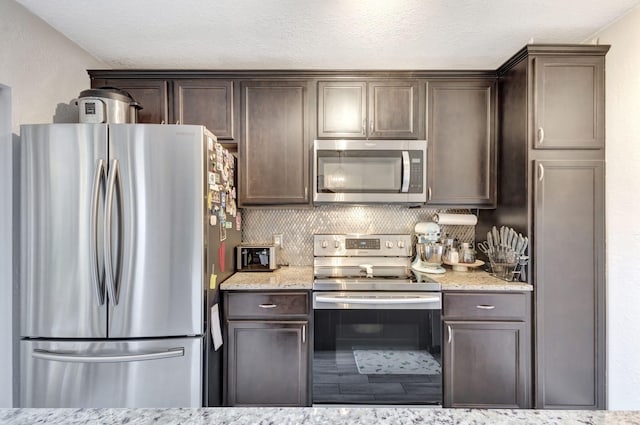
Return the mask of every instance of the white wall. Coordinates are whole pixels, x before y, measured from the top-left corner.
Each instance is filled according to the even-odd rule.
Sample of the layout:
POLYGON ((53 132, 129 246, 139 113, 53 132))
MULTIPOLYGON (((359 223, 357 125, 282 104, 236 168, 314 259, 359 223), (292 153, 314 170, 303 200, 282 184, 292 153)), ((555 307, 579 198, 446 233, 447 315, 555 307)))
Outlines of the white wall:
POLYGON ((601 30, 594 38, 599 38, 600 44, 610 44, 611 48, 606 57, 606 181, 608 320, 607 326, 608 340, 608 405, 610 409, 640 409, 640 222, 638 218, 640 211, 640 7, 637 8, 618 21, 601 30))
POLYGON ((11 159, 13 154, 11 127, 11 89, 0 84, 0 199, 2 203, 0 210, 0 407, 12 407, 14 396, 11 385, 13 378, 12 372, 14 364, 12 354, 14 338, 15 314, 13 303, 13 254, 12 237, 13 203, 12 196, 13 168, 11 159))
POLYGON ((90 83, 86 68, 105 68, 104 64, 94 58, 12 0, 0 0, 0 51, 2 55, 0 62, 0 408, 15 406, 18 401, 12 385, 12 374, 17 358, 12 354, 19 331, 17 316, 17 304, 11 302, 17 293, 11 289, 18 281, 13 278, 17 273, 12 236, 18 214, 14 214, 13 209, 16 204, 12 199, 12 188, 16 179, 14 174, 17 169, 11 159, 17 155, 19 124, 24 123, 49 123, 55 121, 62 122, 77 118, 77 112, 69 103, 84 89, 89 88, 90 83))
POLYGON ((68 112, 70 102, 83 90, 89 88, 90 80, 86 70, 92 68, 105 68, 106 66, 21 6, 12 0, 1 0, 0 5, 0 51, 2 55, 0 62, 0 83, 12 88, 12 131, 18 135, 20 124, 53 122, 58 105, 67 105, 67 109, 61 106, 58 112, 68 112))

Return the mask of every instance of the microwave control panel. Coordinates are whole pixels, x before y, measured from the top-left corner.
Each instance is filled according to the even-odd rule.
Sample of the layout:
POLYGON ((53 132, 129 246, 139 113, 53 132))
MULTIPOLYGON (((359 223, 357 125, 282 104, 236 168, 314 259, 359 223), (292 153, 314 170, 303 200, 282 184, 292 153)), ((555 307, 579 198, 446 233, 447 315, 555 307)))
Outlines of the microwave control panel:
POLYGON ((409 151, 410 165, 410 181, 408 191, 410 193, 420 193, 423 191, 424 177, 423 151, 409 151))

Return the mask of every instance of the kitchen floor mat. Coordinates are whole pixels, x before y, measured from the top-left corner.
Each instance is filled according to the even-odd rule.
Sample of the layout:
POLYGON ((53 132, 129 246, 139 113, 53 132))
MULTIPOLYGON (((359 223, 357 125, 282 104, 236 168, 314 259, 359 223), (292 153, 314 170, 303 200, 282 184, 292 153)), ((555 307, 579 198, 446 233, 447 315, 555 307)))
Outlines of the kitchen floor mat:
POLYGON ((431 375, 441 373, 441 367, 438 361, 427 351, 415 350, 368 350, 354 349, 353 352, 358 370, 360 374, 372 375, 381 374, 408 374, 431 375))

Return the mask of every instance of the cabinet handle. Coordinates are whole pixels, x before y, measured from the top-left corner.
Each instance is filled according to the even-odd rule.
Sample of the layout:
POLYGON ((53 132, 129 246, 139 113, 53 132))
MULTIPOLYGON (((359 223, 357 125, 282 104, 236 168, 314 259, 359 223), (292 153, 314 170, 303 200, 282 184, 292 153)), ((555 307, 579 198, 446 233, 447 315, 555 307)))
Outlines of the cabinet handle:
POLYGON ((448 342, 450 345, 452 338, 452 330, 450 325, 447 326, 448 330, 448 342))
POLYGON ((374 123, 372 119, 370 122, 370 134, 372 134, 374 130, 374 123))
POLYGON ((538 140, 539 144, 542 144, 544 140, 544 129, 541 127, 539 127, 538 130, 538 140))
POLYGON ((428 200, 430 201, 432 198, 432 191, 431 187, 428 187, 428 200))
POLYGON ((366 119, 365 117, 362 121, 362 135, 365 136, 366 136, 366 119))
POLYGON ((491 310, 495 309, 495 306, 493 305, 477 305, 476 308, 486 310, 491 310))
POLYGON ((305 192, 304 198, 307 198, 308 196, 308 188, 306 185, 305 187, 304 194, 305 192))
POLYGON ((544 175, 544 168, 542 164, 538 164, 539 174, 538 179, 540 180, 538 181, 543 181, 544 175))
POLYGON ((306 342, 306 325, 303 325, 302 330, 302 344, 305 344, 306 342))
POLYGON ((276 308, 277 306, 277 305, 270 303, 272 304, 260 304, 259 307, 265 309, 269 309, 276 308))

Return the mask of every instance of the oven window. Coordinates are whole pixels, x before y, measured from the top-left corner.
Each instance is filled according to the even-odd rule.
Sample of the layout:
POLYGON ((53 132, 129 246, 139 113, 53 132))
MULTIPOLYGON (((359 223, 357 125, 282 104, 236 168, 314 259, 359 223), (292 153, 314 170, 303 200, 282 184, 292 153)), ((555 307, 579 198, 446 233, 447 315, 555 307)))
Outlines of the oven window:
POLYGON ((440 331, 440 310, 314 310, 314 321, 313 404, 442 404, 442 379, 440 331))
POLYGON ((346 152, 336 151, 319 151, 318 156, 318 177, 318 191, 328 193, 346 193, 350 192, 365 193, 395 193, 400 192, 402 184, 402 162, 401 151, 376 151, 370 152, 350 151, 346 152))

